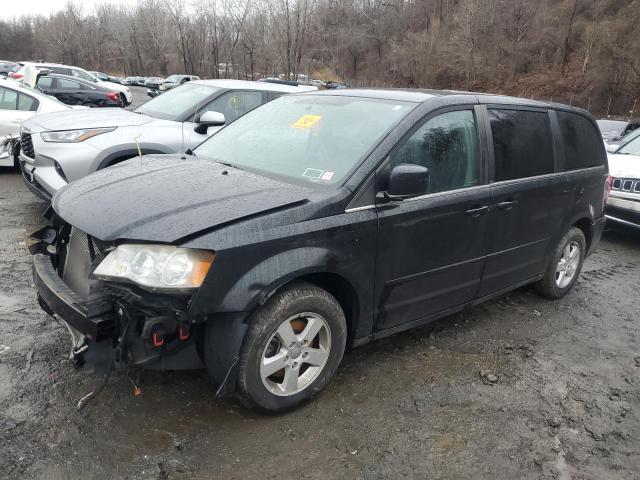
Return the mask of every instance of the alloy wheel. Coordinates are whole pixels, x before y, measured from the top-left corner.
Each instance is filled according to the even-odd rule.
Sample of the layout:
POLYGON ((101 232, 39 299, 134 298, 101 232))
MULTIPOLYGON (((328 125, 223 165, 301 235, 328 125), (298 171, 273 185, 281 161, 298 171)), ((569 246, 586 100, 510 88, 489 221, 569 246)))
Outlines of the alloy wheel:
POLYGON ((282 322, 268 341, 261 358, 260 369, 260 376, 265 387, 272 393, 279 396, 289 396, 300 392, 309 386, 318 376, 322 371, 329 357, 331 346, 331 333, 327 321, 321 316, 315 313, 305 312, 291 317, 282 322))
POLYGON ((572 241, 566 245, 556 268, 556 285, 562 289, 567 287, 573 279, 577 271, 580 261, 580 244, 576 241, 572 241))

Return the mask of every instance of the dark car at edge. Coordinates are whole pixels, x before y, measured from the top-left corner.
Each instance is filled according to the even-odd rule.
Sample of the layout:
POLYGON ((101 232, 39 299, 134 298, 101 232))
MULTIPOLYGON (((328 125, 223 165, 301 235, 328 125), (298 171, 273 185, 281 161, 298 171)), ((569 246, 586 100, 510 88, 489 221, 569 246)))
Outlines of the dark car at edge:
POLYGON ((441 318, 530 283, 544 296, 557 299, 566 295, 577 281, 584 259, 597 246, 604 224, 603 209, 609 181, 606 155, 595 120, 585 111, 563 105, 491 95, 441 91, 347 90, 288 95, 254 110, 207 139, 189 155, 148 156, 131 160, 69 184, 54 196, 48 215, 51 225, 33 235, 34 279, 42 308, 62 318, 73 331, 75 358, 107 371, 139 367, 173 369, 206 368, 220 395, 233 393, 246 405, 273 412, 292 409, 321 391, 339 366, 345 349, 441 318))
POLYGON ((95 83, 86 81, 75 77, 65 75, 50 73, 39 73, 37 79, 36 88, 44 93, 54 97, 66 104, 93 107, 124 107, 123 100, 119 92, 100 86, 95 83))

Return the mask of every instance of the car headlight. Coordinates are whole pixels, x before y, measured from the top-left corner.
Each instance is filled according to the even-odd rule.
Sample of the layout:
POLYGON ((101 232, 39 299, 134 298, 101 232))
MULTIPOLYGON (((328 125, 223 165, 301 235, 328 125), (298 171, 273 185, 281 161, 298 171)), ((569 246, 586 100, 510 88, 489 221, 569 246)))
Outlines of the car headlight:
POLYGON ((215 257, 213 252, 206 250, 183 248, 167 245, 123 244, 117 247, 106 256, 93 272, 96 277, 109 280, 126 279, 144 287, 161 290, 170 290, 191 289, 199 287, 202 283, 215 257))
POLYGON ((98 135, 114 131, 117 127, 107 127, 105 128, 71 130, 59 131, 41 132, 41 137, 45 142, 66 143, 77 143, 98 135))

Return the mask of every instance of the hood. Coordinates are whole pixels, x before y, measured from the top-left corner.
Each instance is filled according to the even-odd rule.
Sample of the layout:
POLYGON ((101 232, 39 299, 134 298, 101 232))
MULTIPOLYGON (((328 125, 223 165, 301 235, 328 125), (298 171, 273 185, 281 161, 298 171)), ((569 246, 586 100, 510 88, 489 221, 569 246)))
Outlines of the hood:
POLYGON ((213 228, 251 216, 304 201, 312 193, 310 189, 281 182, 203 159, 181 159, 179 155, 149 155, 127 161, 74 182, 63 188, 53 197, 52 205, 57 214, 67 222, 92 236, 104 241, 122 239, 171 243, 189 235, 213 228))
POLYGON ((25 125, 30 131, 41 131, 68 130, 90 128, 111 127, 134 126, 142 125, 155 119, 146 115, 134 113, 130 111, 116 108, 102 108, 100 109, 86 109, 56 112, 39 115, 32 117, 25 125))
POLYGON ((609 172, 612 177, 633 178, 640 178, 640 156, 620 154, 610 154, 608 156, 609 172))

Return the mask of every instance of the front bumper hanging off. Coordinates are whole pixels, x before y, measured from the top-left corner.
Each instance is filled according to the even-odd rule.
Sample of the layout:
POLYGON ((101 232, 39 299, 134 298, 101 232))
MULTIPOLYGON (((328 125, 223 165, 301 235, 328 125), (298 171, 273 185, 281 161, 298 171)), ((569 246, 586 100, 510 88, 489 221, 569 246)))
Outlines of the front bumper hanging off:
POLYGON ((49 256, 44 254, 35 254, 33 260, 33 279, 40 298, 50 309, 73 328, 86 336, 89 340, 97 342, 112 337, 115 330, 115 323, 112 315, 89 316, 87 306, 77 294, 71 290, 57 274, 49 256))
POLYGON ((73 240, 85 234, 79 233, 64 236, 64 228, 45 227, 31 236, 35 242, 29 247, 33 255, 32 273, 40 304, 47 313, 62 320, 74 338, 72 356, 82 349, 85 360, 98 371, 114 367, 120 370, 133 366, 160 369, 182 369, 201 368, 202 364, 195 341, 196 319, 189 316, 187 310, 188 298, 178 296, 155 294, 132 286, 112 284, 91 278, 88 268, 84 282, 89 295, 78 290, 78 278, 71 284, 63 272, 72 264, 64 258, 77 260, 78 246, 70 250, 73 240))

